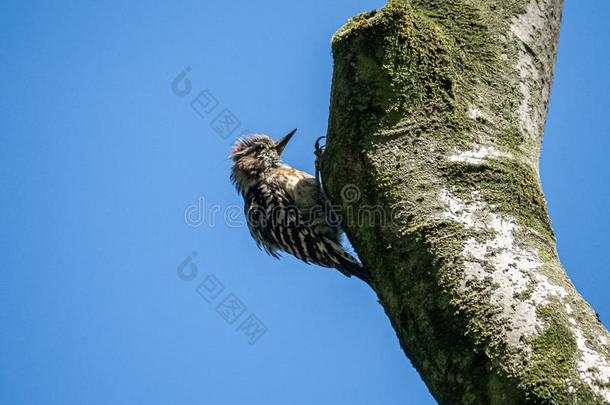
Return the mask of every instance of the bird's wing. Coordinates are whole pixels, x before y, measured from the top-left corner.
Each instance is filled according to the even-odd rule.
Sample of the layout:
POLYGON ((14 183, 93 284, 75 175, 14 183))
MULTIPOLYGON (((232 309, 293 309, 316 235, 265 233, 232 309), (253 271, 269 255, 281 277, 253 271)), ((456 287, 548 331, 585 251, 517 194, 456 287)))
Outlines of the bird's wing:
POLYGON ((277 183, 283 188, 295 204, 302 209, 308 209, 320 203, 320 193, 318 184, 315 178, 308 173, 287 167, 282 167, 274 172, 270 177, 270 182, 277 183))
POLYGON ((284 251, 307 263, 313 263, 325 267, 336 268, 349 277, 353 274, 360 277, 358 273, 352 270, 361 267, 354 257, 347 252, 340 244, 325 235, 318 233, 314 227, 301 214, 290 194, 286 192, 284 187, 274 182, 266 182, 255 191, 248 194, 247 199, 247 218, 251 234, 261 248, 274 257, 278 257, 278 250, 284 251))

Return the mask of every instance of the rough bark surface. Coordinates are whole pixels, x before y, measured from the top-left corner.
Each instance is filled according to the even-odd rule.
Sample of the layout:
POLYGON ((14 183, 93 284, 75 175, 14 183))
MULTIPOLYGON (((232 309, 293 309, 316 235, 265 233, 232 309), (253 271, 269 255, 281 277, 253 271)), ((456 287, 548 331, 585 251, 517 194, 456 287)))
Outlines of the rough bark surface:
POLYGON ((323 169, 324 185, 332 201, 341 204, 347 233, 364 264, 373 272, 377 293, 397 333, 401 345, 436 399, 442 404, 469 403, 516 404, 520 403, 589 404, 610 402, 610 337, 590 306, 580 297, 561 266, 538 175, 539 155, 550 90, 562 9, 562 0, 391 0, 382 10, 358 16, 337 32, 333 38, 334 72, 327 145, 323 169))

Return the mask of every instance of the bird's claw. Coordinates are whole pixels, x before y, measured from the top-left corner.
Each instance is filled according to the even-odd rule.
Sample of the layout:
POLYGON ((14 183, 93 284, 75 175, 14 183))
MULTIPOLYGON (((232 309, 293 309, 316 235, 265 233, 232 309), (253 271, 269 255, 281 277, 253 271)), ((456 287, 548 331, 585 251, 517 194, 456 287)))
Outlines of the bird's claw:
POLYGON ((315 164, 315 176, 317 181, 321 186, 321 173, 320 173, 322 165, 322 160, 324 152, 325 146, 321 146, 320 143, 321 140, 326 138, 325 136, 321 136, 316 140, 315 145, 315 149, 314 153, 316 157, 315 164))
POLYGON ((315 143, 315 149, 314 153, 316 156, 317 157, 321 157, 323 154, 325 147, 326 146, 321 146, 320 143, 321 140, 326 138, 326 136, 322 136, 318 138, 315 143))

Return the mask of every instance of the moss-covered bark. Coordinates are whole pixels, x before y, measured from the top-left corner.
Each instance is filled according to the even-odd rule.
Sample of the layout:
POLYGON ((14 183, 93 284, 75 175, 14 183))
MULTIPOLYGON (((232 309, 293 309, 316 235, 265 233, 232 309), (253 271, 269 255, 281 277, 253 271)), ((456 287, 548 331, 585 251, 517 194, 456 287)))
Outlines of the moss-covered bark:
POLYGON ((359 15, 336 33, 332 43, 335 63, 327 145, 323 170, 324 185, 332 201, 343 205, 346 232, 365 265, 373 272, 376 290, 405 351, 439 403, 607 403, 610 399, 610 367, 609 334, 569 281, 557 257, 554 238, 538 176, 538 160, 551 83, 562 5, 560 0, 392 0, 380 11, 359 15), (372 208, 384 211, 374 223, 358 221, 358 212, 372 208))

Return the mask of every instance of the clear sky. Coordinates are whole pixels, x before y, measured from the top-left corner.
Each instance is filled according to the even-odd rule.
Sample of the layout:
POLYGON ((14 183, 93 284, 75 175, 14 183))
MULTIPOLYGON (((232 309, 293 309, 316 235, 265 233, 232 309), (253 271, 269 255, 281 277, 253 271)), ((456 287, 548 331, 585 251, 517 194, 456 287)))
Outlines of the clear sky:
MULTIPOLYGON (((288 256, 277 262, 257 249, 243 225, 241 201, 230 184, 228 154, 233 138, 247 130, 279 136, 296 126, 300 130, 285 153, 285 160, 298 168, 313 171, 313 140, 326 132, 331 70, 330 36, 352 15, 383 6, 383 0, 306 1, 186 1, 158 2, 90 1, 2 1, 0 5, 0 189, 0 404, 426 404, 435 402, 401 350, 382 308, 365 285, 328 270, 306 265, 288 256), (172 86, 173 79, 189 66, 190 88, 172 86), (227 120, 233 120, 235 132, 228 135, 227 120)), ((609 215, 610 60, 608 54, 610 4, 607 0, 567 1, 554 88, 542 160, 542 179, 563 262, 576 286, 606 322, 610 322, 609 215)))

